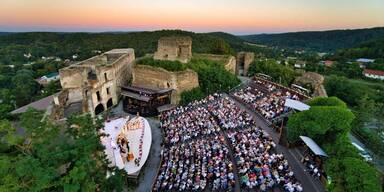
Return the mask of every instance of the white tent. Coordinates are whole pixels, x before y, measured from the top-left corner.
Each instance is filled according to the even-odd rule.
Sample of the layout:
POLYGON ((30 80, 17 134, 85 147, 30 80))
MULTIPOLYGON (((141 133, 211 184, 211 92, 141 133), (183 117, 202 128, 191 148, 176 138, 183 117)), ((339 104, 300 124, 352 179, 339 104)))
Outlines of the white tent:
POLYGON ((286 99, 285 102, 285 106, 288 107, 301 111, 307 110, 311 107, 310 106, 306 104, 299 101, 290 99, 286 99))
POLYGON ((321 147, 317 145, 315 141, 314 142, 311 138, 304 136, 300 136, 300 137, 305 144, 310 148, 315 155, 327 157, 329 156, 321 149, 321 147))

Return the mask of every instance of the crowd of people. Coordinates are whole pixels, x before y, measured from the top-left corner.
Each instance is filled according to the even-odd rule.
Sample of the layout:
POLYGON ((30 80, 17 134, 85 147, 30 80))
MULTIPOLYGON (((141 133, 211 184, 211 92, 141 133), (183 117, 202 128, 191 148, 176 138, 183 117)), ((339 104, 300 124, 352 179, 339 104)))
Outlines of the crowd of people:
POLYGON ((212 102, 220 96, 216 94, 203 99, 198 101, 193 102, 186 106, 182 106, 166 112, 162 113, 160 118, 161 122, 161 127, 164 131, 165 135, 164 139, 166 144, 174 144, 180 142, 184 142, 188 140, 197 138, 203 135, 208 135, 219 132, 220 128, 217 123, 215 119, 208 110, 206 106, 209 102, 212 102))
MULTIPOLYGON (((213 94, 204 99, 161 113, 161 127, 164 131, 165 137, 165 146, 162 152, 162 159, 160 169, 154 185, 154 191, 234 191, 236 180, 234 175, 239 175, 241 189, 266 191, 273 188, 283 188, 288 192, 299 192, 303 190, 300 184, 295 178, 292 171, 283 155, 274 153, 275 144, 269 136, 257 127, 251 116, 246 111, 239 108, 231 98, 221 94, 213 94), (230 156, 234 157, 237 169, 236 174, 230 156), (227 136, 229 143, 225 141, 227 136)), ((274 86, 264 87, 273 92, 278 90, 274 86)), ((260 91, 260 98, 264 97, 264 92, 260 91)))
POLYGON ((302 161, 305 165, 307 169, 306 170, 307 172, 315 178, 317 179, 321 179, 320 178, 323 173, 323 170, 319 167, 314 159, 314 157, 310 155, 305 155, 305 156, 302 160, 302 161))
POLYGON ((246 87, 239 90, 233 93, 234 96, 261 114, 265 118, 268 120, 271 120, 289 111, 289 108, 284 106, 286 98, 296 100, 300 99, 298 95, 287 89, 282 89, 271 83, 265 81, 255 80, 250 84, 246 87))
POLYGON ((219 97, 215 102, 208 104, 208 110, 217 120, 219 125, 222 129, 229 130, 227 129, 245 128, 250 126, 254 124, 254 122, 251 116, 245 111, 236 106, 233 100, 232 100, 227 97, 219 97))
POLYGON ((224 137, 216 135, 211 139, 205 139, 193 140, 189 143, 184 143, 167 148, 165 148, 162 154, 163 158, 157 179, 154 186, 154 191, 202 191, 206 190, 211 191, 232 191, 235 186, 235 179, 233 170, 233 166, 229 158, 229 149, 224 143, 224 137))
POLYGON ((246 112, 235 105, 234 101, 221 94, 213 94, 202 100, 194 102, 184 107, 182 106, 166 112, 161 115, 161 126, 165 134, 165 143, 170 144, 174 144, 180 142, 184 142, 189 140, 198 138, 201 136, 217 133, 222 129, 227 130, 225 129, 243 128, 249 126, 253 123, 252 117, 246 112))
POLYGON ((258 189, 261 191, 267 191, 279 187, 283 188, 288 192, 299 192, 304 190, 298 180, 294 176, 293 172, 288 164, 288 162, 282 154, 278 154, 273 152, 276 145, 269 136, 260 129, 261 128, 253 127, 245 130, 230 132, 227 134, 232 144, 234 152, 234 156, 239 175, 240 183, 242 189, 258 189))

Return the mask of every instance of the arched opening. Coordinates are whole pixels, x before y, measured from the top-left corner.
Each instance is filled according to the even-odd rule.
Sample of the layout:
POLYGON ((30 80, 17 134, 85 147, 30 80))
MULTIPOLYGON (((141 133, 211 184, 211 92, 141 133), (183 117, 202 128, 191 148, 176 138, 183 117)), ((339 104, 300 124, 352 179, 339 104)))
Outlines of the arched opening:
POLYGON ((98 104, 95 109, 95 114, 97 115, 104 111, 104 106, 102 104, 98 104))
POLYGON ((111 97, 107 102, 107 107, 108 109, 112 107, 113 106, 113 102, 111 97))

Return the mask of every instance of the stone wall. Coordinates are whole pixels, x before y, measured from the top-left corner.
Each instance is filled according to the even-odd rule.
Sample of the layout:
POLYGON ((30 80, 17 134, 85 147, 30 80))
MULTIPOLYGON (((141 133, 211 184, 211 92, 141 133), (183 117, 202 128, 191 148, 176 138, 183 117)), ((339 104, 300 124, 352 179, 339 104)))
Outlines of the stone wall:
POLYGON ((239 52, 237 55, 236 73, 238 75, 248 76, 248 72, 250 64, 254 61, 254 58, 255 56, 253 52, 239 52))
POLYGON ((158 40, 158 45, 157 50, 154 55, 154 59, 161 60, 169 60, 173 61, 177 60, 181 62, 186 63, 191 59, 192 55, 192 39, 189 37, 179 37, 173 36, 175 37, 163 37, 158 40))
POLYGON ((174 104, 178 104, 180 100, 180 96, 182 92, 190 90, 199 86, 197 73, 189 69, 183 71, 177 72, 171 72, 161 68, 158 68, 146 65, 141 65, 135 64, 133 68, 133 73, 132 85, 136 86, 159 89, 160 88, 171 88, 173 89, 171 102, 174 104))
POLYGON ((102 54, 62 69, 59 71, 61 84, 62 88, 68 92, 66 107, 74 103, 81 103, 83 113, 84 112, 90 112, 93 116, 97 107, 105 110, 113 105, 117 104, 120 94, 120 86, 128 84, 128 80, 132 77, 132 62, 135 60, 134 49, 115 49, 102 54))

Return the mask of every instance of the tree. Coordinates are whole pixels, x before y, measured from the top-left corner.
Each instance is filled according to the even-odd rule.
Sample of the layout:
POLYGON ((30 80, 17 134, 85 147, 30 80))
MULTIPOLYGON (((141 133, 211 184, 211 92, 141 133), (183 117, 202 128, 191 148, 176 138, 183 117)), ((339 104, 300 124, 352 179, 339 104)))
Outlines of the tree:
POLYGON ((268 75, 272 77, 275 81, 287 86, 291 84, 294 80, 295 76, 296 75, 294 71, 291 67, 282 65, 277 63, 274 59, 267 59, 265 60, 256 60, 250 64, 248 75, 251 76, 255 75, 257 73, 263 73, 268 75))
POLYGON ((227 55, 231 54, 232 51, 230 46, 227 42, 220 38, 216 39, 215 39, 210 50, 210 53, 216 54, 227 55))
POLYGON ((329 187, 331 191, 336 191, 359 192, 364 192, 368 191, 373 192, 381 192, 382 188, 380 184, 380 178, 376 169, 365 162, 360 158, 348 157, 344 157, 339 159, 335 158, 330 159, 326 164, 326 170, 328 173, 332 173, 333 182, 331 186, 329 187))
POLYGON ((343 108, 347 108, 347 107, 346 103, 339 99, 340 98, 334 97, 316 97, 306 103, 311 106, 335 106, 343 108))
POLYGON ((203 92, 200 88, 201 87, 198 87, 191 90, 182 92, 181 95, 181 99, 180 104, 185 105, 186 105, 191 102, 195 100, 198 100, 204 98, 205 94, 203 92))
POLYGON ((0 122, 0 130, 4 135, 2 142, 2 149, 0 155, 0 191, 98 191, 102 189, 109 189, 105 191, 121 190, 125 184, 125 180, 126 176, 124 171, 119 171, 114 168, 109 168, 108 163, 105 157, 104 149, 99 140, 100 136, 98 129, 102 126, 100 121, 94 123, 92 119, 89 115, 81 116, 73 116, 69 118, 66 125, 57 125, 49 121, 41 121, 42 114, 36 110, 30 109, 25 113, 21 115, 20 124, 25 130, 25 135, 21 135, 17 134, 16 130, 9 122, 4 120, 0 122), (107 171, 115 173, 113 177, 106 178, 107 171), (120 181, 115 184, 111 181, 120 181))
POLYGON ((33 77, 33 72, 29 70, 18 70, 16 74, 12 79, 12 83, 14 87, 13 91, 16 98, 16 102, 18 106, 21 106, 27 104, 32 101, 31 100, 32 96, 35 95, 38 90, 38 84, 33 77))
POLYGON ((300 135, 308 136, 317 141, 321 144, 329 142, 335 139, 341 135, 349 132, 351 128, 351 122, 353 121, 354 117, 353 113, 349 110, 345 108, 338 107, 332 106, 312 106, 309 110, 300 112, 292 115, 288 121, 287 128, 287 137, 290 142, 294 142, 298 141, 300 135))

